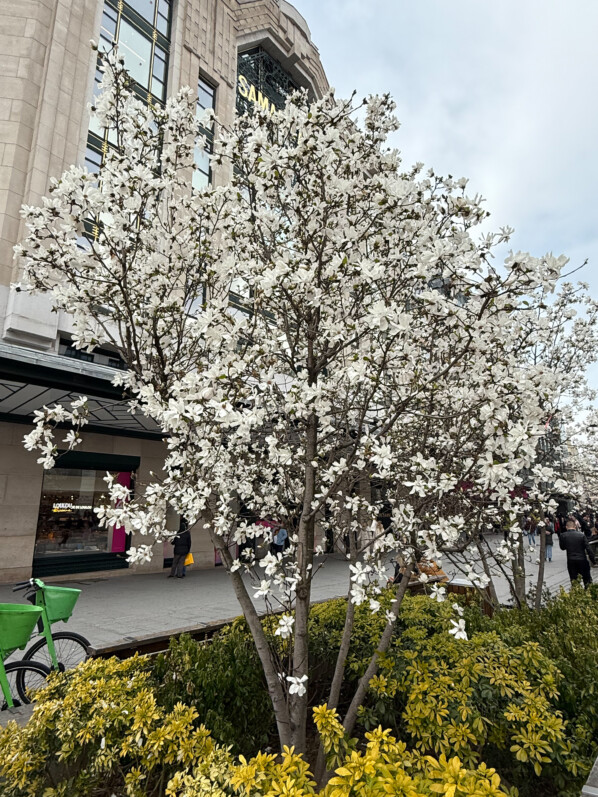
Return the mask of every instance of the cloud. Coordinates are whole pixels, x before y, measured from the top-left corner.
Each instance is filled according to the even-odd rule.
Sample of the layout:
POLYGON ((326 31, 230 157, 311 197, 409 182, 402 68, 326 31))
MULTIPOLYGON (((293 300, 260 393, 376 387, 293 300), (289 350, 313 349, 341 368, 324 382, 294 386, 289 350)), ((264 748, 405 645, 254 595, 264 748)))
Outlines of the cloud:
MULTIPOLYGON (((470 177, 470 188, 486 196, 492 229, 505 225, 516 227, 512 247, 539 255, 549 251, 568 254, 574 267, 589 257, 590 263, 578 277, 590 283, 592 294, 598 298, 598 230, 595 193, 598 182, 598 105, 594 100, 598 76, 598 49, 594 43, 598 24, 598 4, 593 0, 504 0, 492 3, 479 0, 342 0, 294 0, 308 22, 329 78, 340 96, 390 92, 395 99, 402 126, 395 141, 408 165, 419 160, 443 173, 470 177)), ((598 388, 598 365, 590 369, 590 381, 598 388)))
POLYGON ((471 189, 485 195, 495 228, 507 224, 517 228, 513 246, 539 254, 548 251, 571 253, 576 261, 590 257, 591 265, 584 275, 598 297, 598 244, 594 193, 598 178, 598 107, 593 99, 598 81, 598 50, 594 43, 598 22, 598 4, 590 0, 501 0, 500 4, 471 0, 369 0, 296 0, 297 7, 307 20, 330 81, 342 97, 357 89, 358 96, 389 91, 395 97, 402 126, 395 142, 409 165, 419 159, 439 172, 469 177, 471 189))

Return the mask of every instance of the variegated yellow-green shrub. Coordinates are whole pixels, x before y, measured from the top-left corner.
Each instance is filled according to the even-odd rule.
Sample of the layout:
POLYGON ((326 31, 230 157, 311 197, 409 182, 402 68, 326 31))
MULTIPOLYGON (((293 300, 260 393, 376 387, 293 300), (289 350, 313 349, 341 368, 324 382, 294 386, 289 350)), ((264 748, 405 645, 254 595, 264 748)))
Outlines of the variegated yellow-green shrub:
POLYGON ((169 778, 179 770, 188 768, 210 755, 215 746, 207 730, 193 726, 197 711, 178 703, 169 713, 157 705, 146 664, 138 657, 124 661, 114 659, 89 661, 67 674, 50 676, 48 688, 41 693, 31 720, 23 729, 12 722, 0 733, 0 794, 4 797, 89 797, 95 795, 138 797, 163 794, 169 778))
POLYGON ((476 769, 465 768, 457 757, 439 759, 408 752, 404 744, 395 740, 389 731, 379 728, 366 734, 367 745, 360 751, 355 750, 355 740, 346 740, 337 713, 324 706, 314 709, 314 718, 325 748, 329 765, 336 767, 332 777, 322 791, 316 792, 314 783, 303 759, 286 748, 279 760, 273 756, 260 754, 248 762, 241 758, 237 761, 220 750, 201 763, 193 773, 176 775, 168 785, 167 797, 222 797, 232 795, 243 797, 304 797, 317 793, 324 797, 437 797, 505 797, 509 792, 501 788, 500 778, 494 770, 481 765, 476 769))
POLYGON ((396 728, 402 738, 423 754, 458 756, 466 766, 475 766, 483 761, 497 767, 503 776, 534 794, 553 779, 555 771, 567 771, 575 776, 579 766, 567 724, 556 707, 560 672, 535 643, 514 647, 506 646, 495 633, 476 634, 469 640, 453 640, 446 635, 419 636, 408 631, 381 663, 380 672, 370 683, 371 695, 367 706, 361 710, 361 719, 366 728, 381 724, 396 728))
POLYGON ((325 797, 342 797, 392 794, 405 797, 432 797, 440 794, 449 797, 505 797, 496 772, 482 765, 476 769, 464 767, 457 757, 437 759, 411 751, 379 727, 366 735, 366 745, 358 752, 356 740, 347 740, 337 714, 323 705, 313 712, 333 776, 320 793, 304 759, 287 748, 279 755, 260 753, 248 760, 215 743, 204 726, 196 726, 197 711, 179 704, 169 712, 158 706, 151 688, 147 665, 142 659, 90 661, 66 675, 52 675, 48 689, 41 693, 30 722, 22 729, 13 722, 0 732, 0 794, 4 797, 204 797, 304 797, 318 793, 325 797))

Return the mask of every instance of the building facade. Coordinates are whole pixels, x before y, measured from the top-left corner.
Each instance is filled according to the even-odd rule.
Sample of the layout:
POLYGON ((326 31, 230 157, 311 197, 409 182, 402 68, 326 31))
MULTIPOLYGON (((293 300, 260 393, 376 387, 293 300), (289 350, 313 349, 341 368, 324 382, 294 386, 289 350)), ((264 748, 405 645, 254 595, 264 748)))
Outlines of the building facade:
MULTIPOLYGON (((103 130, 91 126, 89 108, 100 77, 90 39, 108 47, 116 40, 140 99, 158 104, 184 84, 196 88, 198 108, 212 107, 225 125, 251 105, 281 107, 288 93, 301 86, 317 97, 327 89, 326 77, 306 21, 286 0, 4 0, 0 9, 0 330, 0 582, 18 581, 33 575, 70 577, 80 573, 127 573, 126 551, 131 541, 122 529, 99 529, 93 510, 102 499, 105 471, 115 472, 122 483, 132 487, 148 482, 160 468, 164 448, 158 430, 145 418, 130 415, 110 377, 123 365, 117 353, 107 350, 84 353, 71 346, 71 325, 67 315, 53 312, 48 299, 10 290, 19 275, 12 249, 25 234, 19 212, 22 204, 36 205, 47 192, 50 181, 75 162, 95 171, 110 143, 103 130), (80 448, 59 458, 54 470, 43 472, 35 453, 24 450, 23 437, 31 428, 32 413, 46 404, 67 403, 82 394, 90 397, 91 417, 80 448)), ((192 529, 194 559, 202 567, 218 565, 207 531, 192 529)), ((211 171, 207 151, 197 151, 193 183, 195 188, 227 178, 211 171)), ((142 570, 161 571, 171 558, 171 546, 167 543, 142 570)), ((178 518, 172 517, 172 530, 177 528, 178 518)))

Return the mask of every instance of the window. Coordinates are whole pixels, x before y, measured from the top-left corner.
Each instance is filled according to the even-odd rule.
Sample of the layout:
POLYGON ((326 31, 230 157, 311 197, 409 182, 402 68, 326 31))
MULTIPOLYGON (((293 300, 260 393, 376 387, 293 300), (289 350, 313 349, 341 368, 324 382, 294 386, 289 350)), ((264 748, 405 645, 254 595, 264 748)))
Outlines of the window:
POLYGON ((97 173, 100 167, 102 160, 102 155, 100 151, 99 151, 88 143, 88 146, 86 147, 85 164, 87 168, 90 173, 97 173))
MULTIPOLYGON (((126 68, 133 82, 132 87, 139 99, 152 105, 164 102, 167 87, 171 0, 129 0, 125 2, 114 0, 105 0, 100 30, 99 45, 100 54, 94 82, 93 97, 97 97, 102 76, 100 68, 102 51, 106 52, 116 42, 124 59, 126 68)), ((97 171, 102 161, 103 154, 114 141, 114 136, 109 134, 91 118, 85 162, 90 171, 97 171)))
MULTIPOLYGON (((104 480, 106 469, 57 467, 44 472, 35 545, 35 557, 52 557, 76 554, 123 553, 126 549, 126 538, 125 529, 121 527, 101 528, 94 510, 106 502, 107 486, 104 480)), ((131 489, 133 484, 131 471, 112 472, 118 483, 131 489)))
POLYGON ((113 42, 117 42, 125 61, 125 65, 131 77, 136 82, 134 87, 139 97, 148 102, 162 102, 166 95, 167 66, 169 46, 170 0, 132 0, 116 5, 113 0, 105 0, 100 35, 100 50, 106 50, 112 47, 113 42))
MULTIPOLYGON (((195 147, 194 157, 196 169, 194 170, 192 180, 192 185, 195 190, 200 190, 210 184, 211 180, 211 172, 209 160, 209 156, 213 150, 213 125, 209 128, 201 128, 206 140, 206 144, 205 148, 195 147)), ((200 77, 197 90, 198 96, 196 109, 197 117, 201 116, 204 111, 215 107, 215 89, 200 77)))
POLYGON ((298 88, 290 76, 277 61, 260 46, 238 54, 237 113, 251 112, 255 106, 268 110, 273 108, 280 109, 284 107, 287 97, 298 88))
POLYGON ((119 52, 124 56, 125 67, 132 78, 140 85, 147 89, 150 89, 151 63, 153 42, 125 19, 121 19, 118 38, 119 46, 119 52))

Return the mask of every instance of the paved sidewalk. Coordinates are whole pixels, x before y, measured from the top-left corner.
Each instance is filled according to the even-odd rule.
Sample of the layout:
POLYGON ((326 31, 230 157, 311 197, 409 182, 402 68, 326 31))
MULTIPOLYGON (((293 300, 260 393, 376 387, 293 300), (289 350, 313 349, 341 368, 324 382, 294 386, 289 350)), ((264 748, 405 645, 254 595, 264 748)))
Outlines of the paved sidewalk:
MULTIPOLYGON (((167 579, 167 571, 156 574, 132 574, 111 578, 94 578, 92 573, 86 578, 61 583, 61 585, 80 588, 82 592, 74 614, 67 624, 58 627, 81 633, 90 639, 93 646, 98 647, 131 637, 166 633, 173 630, 210 623, 237 616, 241 613, 228 575, 223 568, 204 570, 189 568, 186 579, 167 579)), ((317 600, 347 595, 348 564, 341 556, 327 556, 314 579, 313 599, 317 600)), ((547 586, 555 593, 562 585, 568 590, 569 584, 564 553, 556 545, 554 549, 553 562, 546 564, 545 577, 547 586)), ((526 554, 529 588, 537 577, 537 550, 526 554)), ((23 600, 23 593, 13 593, 11 585, 2 585, 0 589, 0 602, 19 602, 23 600)), ((500 601, 508 603, 510 598, 506 580, 497 580, 497 588, 500 601)), ((459 575, 454 569, 444 566, 449 575, 459 575)), ((264 603, 261 599, 255 601, 257 608, 264 609, 264 603)), ((598 582, 598 570, 592 570, 594 580, 598 582)), ((498 543, 497 537, 491 541, 498 543)))
MULTIPOLYGON (((215 622, 240 615, 241 611, 233 590, 230 578, 223 567, 207 570, 190 567, 184 579, 167 579, 167 569, 163 573, 145 574, 131 574, 110 578, 94 578, 92 573, 88 578, 60 582, 60 586, 74 587, 82 590, 74 614, 67 624, 58 624, 54 628, 74 631, 85 635, 96 648, 125 638, 164 633, 173 630, 215 622)), ((314 578, 313 595, 314 600, 346 595, 348 570, 346 560, 330 556, 314 578)), ((23 602, 23 593, 13 593, 11 585, 1 585, 0 590, 0 602, 23 602)), ((264 600, 255 600, 257 608, 265 609, 264 600)))

